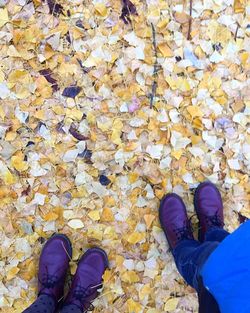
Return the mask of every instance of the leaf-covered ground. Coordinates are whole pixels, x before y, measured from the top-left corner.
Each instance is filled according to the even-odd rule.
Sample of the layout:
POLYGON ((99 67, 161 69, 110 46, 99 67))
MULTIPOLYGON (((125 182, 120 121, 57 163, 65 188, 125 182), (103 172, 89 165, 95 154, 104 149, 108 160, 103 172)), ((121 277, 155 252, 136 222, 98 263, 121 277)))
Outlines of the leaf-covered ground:
MULTIPOLYGON (((76 0, 55 2, 51 0, 0 0, 0 207, 0 306, 5 313, 19 313, 35 299, 37 282, 36 274, 39 255, 44 241, 53 233, 58 231, 67 234, 73 242, 74 253, 71 265, 71 274, 75 271, 77 260, 88 247, 95 245, 103 247, 109 255, 110 269, 104 276, 104 289, 96 304, 95 312, 161 313, 166 312, 197 312, 197 299, 194 291, 186 285, 177 272, 158 220, 159 201, 165 193, 173 191, 184 197, 190 216, 193 214, 193 190, 202 180, 209 179, 218 185, 223 195, 227 228, 230 232, 238 226, 240 218, 249 217, 250 121, 250 0, 194 0, 190 2, 182 0, 76 0)), ((197 228, 197 219, 193 218, 194 228, 197 228)))

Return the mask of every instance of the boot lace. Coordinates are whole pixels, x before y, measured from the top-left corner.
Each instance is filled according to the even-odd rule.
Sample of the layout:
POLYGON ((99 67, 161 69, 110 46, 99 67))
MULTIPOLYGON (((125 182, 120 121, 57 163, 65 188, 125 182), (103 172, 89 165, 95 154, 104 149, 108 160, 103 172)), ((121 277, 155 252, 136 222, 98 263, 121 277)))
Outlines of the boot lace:
POLYGON ((59 281, 59 279, 57 275, 51 275, 47 274, 49 275, 43 276, 44 277, 40 280, 39 278, 39 281, 45 289, 46 288, 54 288, 57 284, 59 281))
POLYGON ((220 218, 217 213, 215 215, 211 216, 205 216, 206 222, 209 227, 223 227, 224 225, 223 221, 220 218))
POLYGON ((187 224, 180 228, 175 229, 174 231, 176 235, 178 241, 180 241, 186 239, 190 239, 192 233, 192 229, 190 225, 191 224, 187 224))
POLYGON ((47 265, 46 268, 45 266, 46 270, 47 271, 43 274, 42 278, 38 278, 39 281, 43 288, 42 288, 40 292, 41 294, 44 290, 45 289, 53 288, 57 285, 61 283, 63 281, 64 277, 59 277, 59 276, 55 274, 57 273, 53 274, 49 274, 48 269, 47 265))

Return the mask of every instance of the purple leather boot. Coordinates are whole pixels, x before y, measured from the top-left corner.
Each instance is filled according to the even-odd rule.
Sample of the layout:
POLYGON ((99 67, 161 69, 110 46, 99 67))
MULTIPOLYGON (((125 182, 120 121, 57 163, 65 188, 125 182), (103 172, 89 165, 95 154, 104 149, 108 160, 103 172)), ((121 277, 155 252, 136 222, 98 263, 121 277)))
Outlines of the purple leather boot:
POLYGON ((194 200, 195 209, 198 217, 200 226, 199 235, 199 240, 204 242, 205 233, 210 229, 215 227, 219 228, 223 228, 224 225, 223 206, 221 195, 217 187, 213 183, 209 182, 205 182, 200 184, 197 189, 195 193, 194 200))
POLYGON ((164 231, 170 247, 172 251, 176 247, 179 242, 185 239, 194 240, 193 234, 192 233, 192 229, 188 218, 186 209, 185 205, 180 197, 176 194, 172 193, 167 195, 162 199, 159 210, 159 216, 161 225, 164 231))
POLYGON ((55 234, 47 241, 42 250, 39 262, 38 285, 38 296, 43 295, 47 295, 51 297, 55 300, 56 306, 63 297, 64 285, 66 276, 69 264, 70 259, 72 256, 72 249, 70 241, 66 235, 60 234, 55 234))
POLYGON ((69 291, 68 295, 66 297, 62 312, 66 311, 66 306, 77 306, 82 312, 86 312, 93 309, 92 301, 99 295, 98 291, 102 286, 102 277, 105 271, 108 267, 108 258, 106 254, 102 249, 98 248, 93 248, 88 250, 81 258, 78 264, 77 270, 73 278, 72 284, 69 291))

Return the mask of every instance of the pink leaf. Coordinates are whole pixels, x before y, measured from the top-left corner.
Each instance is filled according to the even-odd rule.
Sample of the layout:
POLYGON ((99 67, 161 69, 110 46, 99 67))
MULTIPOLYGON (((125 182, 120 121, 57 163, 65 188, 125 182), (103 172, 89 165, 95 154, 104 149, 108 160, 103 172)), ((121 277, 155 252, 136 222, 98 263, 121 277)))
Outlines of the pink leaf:
POLYGON ((140 108, 140 103, 139 99, 134 96, 133 95, 132 102, 129 104, 128 109, 130 113, 132 113, 136 111, 140 108))

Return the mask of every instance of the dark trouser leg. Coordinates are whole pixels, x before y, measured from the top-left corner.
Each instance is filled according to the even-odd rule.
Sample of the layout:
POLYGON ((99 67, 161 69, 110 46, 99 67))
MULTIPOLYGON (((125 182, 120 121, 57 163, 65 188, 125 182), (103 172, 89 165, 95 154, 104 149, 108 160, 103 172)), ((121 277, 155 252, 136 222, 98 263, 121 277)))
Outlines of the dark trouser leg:
POLYGON ((61 310, 60 309, 60 313, 82 313, 82 310, 77 306, 73 304, 68 304, 70 305, 63 306, 61 310))
POLYGON ((24 311, 22 312, 25 313, 54 313, 56 308, 55 301, 53 298, 47 295, 43 295, 42 293, 37 299, 31 306, 24 311))
POLYGON ((230 234, 225 230, 221 228, 215 227, 211 229, 205 234, 205 241, 212 241, 221 242, 230 234))
POLYGON ((214 242, 208 241, 203 243, 193 240, 184 240, 179 243, 177 247, 173 250, 173 254, 177 268, 180 273, 189 285, 190 285, 198 291, 198 281, 200 272, 202 267, 212 252, 216 249, 220 242, 214 242))
POLYGON ((228 232, 221 228, 217 228, 215 227, 208 231, 205 236, 205 240, 203 243, 193 240, 184 240, 173 250, 173 254, 177 268, 180 273, 189 285, 198 290, 198 284, 199 274, 204 264, 210 255, 217 247, 229 234, 228 232))

